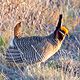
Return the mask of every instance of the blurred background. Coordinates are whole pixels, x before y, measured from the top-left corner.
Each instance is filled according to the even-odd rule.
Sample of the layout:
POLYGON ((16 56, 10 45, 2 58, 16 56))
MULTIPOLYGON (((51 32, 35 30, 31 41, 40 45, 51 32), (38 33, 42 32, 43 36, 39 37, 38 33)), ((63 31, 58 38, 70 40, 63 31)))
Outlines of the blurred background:
POLYGON ((0 80, 69 80, 80 80, 80 1, 78 0, 0 0, 0 80), (17 23, 20 22, 23 30, 23 35, 21 36, 44 36, 48 35, 54 31, 58 22, 59 14, 63 14, 62 26, 63 25, 65 25, 69 30, 69 36, 65 39, 61 48, 55 55, 50 58, 42 68, 37 67, 37 64, 32 66, 26 67, 26 64, 24 64, 23 68, 25 68, 25 71, 26 72, 22 72, 21 69, 22 67, 20 63, 20 65, 16 64, 16 68, 17 70, 13 70, 13 67, 11 66, 15 66, 15 64, 12 65, 10 64, 11 69, 8 68, 9 63, 6 63, 6 61, 4 57, 5 52, 9 45, 9 44, 13 37, 14 33, 14 28, 17 23), (21 74, 18 74, 18 70, 20 73, 21 74), (14 73, 11 75, 9 74, 14 73), (14 76, 16 76, 17 74, 17 77, 14 76), (17 73, 15 73, 16 71, 17 73))

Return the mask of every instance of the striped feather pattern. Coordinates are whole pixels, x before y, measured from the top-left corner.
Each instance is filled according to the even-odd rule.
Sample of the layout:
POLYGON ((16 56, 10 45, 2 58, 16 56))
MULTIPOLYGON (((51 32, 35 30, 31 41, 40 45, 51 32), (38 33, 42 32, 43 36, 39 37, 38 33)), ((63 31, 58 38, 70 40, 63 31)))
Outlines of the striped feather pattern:
POLYGON ((45 44, 45 41, 48 41, 43 37, 39 37, 33 36, 35 37, 26 37, 18 38, 14 38, 13 42, 14 46, 10 46, 7 50, 6 53, 6 57, 7 61, 12 62, 14 61, 19 63, 20 62, 26 62, 28 64, 33 64, 33 63, 41 61, 43 57, 43 48, 45 44))
MULTIPOLYGON (((14 30, 14 34, 13 45, 15 46, 11 46, 7 49, 6 53, 6 57, 7 61, 12 62, 19 62, 17 63, 21 62, 25 62, 29 64, 31 64, 41 61, 45 62, 43 61, 45 61, 58 51, 60 49, 62 42, 64 38, 62 38, 60 41, 59 36, 61 36, 57 34, 61 27, 62 13, 59 17, 58 25, 57 26, 55 31, 51 35, 43 37, 37 36, 28 37, 24 37, 18 38, 18 37, 17 33, 20 31, 18 31, 21 26, 20 27, 20 23, 16 25, 14 30)), ((63 37, 66 37, 64 36, 66 35, 62 36, 63 37)))

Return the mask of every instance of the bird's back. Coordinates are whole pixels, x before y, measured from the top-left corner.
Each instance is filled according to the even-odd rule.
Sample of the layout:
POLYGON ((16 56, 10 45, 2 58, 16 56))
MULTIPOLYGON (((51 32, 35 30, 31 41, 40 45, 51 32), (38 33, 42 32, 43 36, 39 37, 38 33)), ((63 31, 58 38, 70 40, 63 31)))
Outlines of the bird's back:
POLYGON ((6 57, 7 55, 6 59, 11 62, 25 62, 29 64, 41 61, 43 57, 43 48, 46 42, 46 39, 44 37, 34 36, 32 37, 25 37, 17 38, 15 37, 13 41, 13 45, 15 46, 10 46, 7 50, 7 52, 6 57))

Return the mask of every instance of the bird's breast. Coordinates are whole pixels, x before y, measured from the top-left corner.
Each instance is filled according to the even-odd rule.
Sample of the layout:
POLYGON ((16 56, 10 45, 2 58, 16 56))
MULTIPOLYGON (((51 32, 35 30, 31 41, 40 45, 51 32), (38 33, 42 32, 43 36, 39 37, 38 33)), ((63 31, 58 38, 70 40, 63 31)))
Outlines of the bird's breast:
POLYGON ((47 42, 45 46, 43 52, 44 50, 43 54, 44 58, 43 56, 42 62, 44 62, 56 53, 60 48, 62 43, 61 42, 53 45, 51 43, 47 42))

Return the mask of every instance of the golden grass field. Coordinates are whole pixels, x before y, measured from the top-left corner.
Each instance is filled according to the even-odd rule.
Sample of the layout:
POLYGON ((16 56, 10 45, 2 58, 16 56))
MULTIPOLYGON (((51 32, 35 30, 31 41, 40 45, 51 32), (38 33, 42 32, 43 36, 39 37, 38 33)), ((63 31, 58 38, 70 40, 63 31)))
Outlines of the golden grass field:
POLYGON ((0 0, 0 80, 80 80, 80 1, 78 0, 0 0), (52 32, 53 32, 57 24, 59 14, 63 14, 63 20, 62 24, 66 26, 69 30, 69 37, 65 39, 61 48, 58 53, 59 57, 59 59, 54 60, 55 56, 54 56, 44 64, 40 66, 39 64, 32 65, 22 64, 12 64, 6 63, 4 56, 6 50, 9 45, 10 41, 15 33, 13 33, 15 25, 19 22, 21 22, 21 27, 22 25, 23 32, 22 36, 43 36, 48 35, 52 32), (21 70, 22 66, 23 66, 25 70, 23 71, 21 70), (75 56, 75 58, 72 57, 75 56), (6 72, 8 71, 9 73, 6 72), (8 66, 10 67, 7 67, 8 66), (12 69, 9 69, 10 68, 12 69), (18 73, 15 73, 16 72, 18 73))

